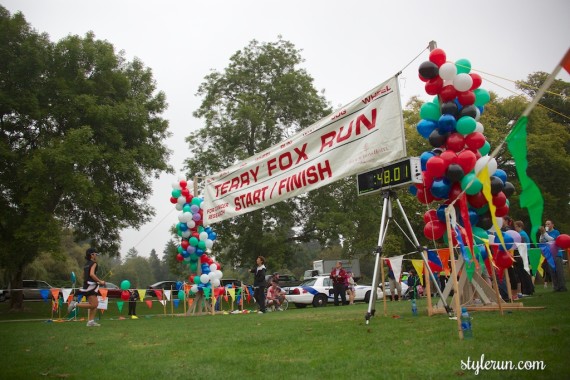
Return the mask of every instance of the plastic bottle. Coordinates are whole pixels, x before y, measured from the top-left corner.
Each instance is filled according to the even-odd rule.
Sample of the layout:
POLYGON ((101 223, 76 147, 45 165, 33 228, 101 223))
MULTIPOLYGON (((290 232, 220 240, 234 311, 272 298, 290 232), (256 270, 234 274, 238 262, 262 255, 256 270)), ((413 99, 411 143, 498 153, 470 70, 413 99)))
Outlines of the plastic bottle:
POLYGON ((472 327, 471 318, 466 308, 462 306, 461 321, 461 326, 463 333, 463 335, 464 339, 468 339, 473 338, 473 334, 472 327))
POLYGON ((418 313, 416 301, 417 300, 413 299, 411 300, 412 310, 412 315, 414 316, 418 316, 418 313))

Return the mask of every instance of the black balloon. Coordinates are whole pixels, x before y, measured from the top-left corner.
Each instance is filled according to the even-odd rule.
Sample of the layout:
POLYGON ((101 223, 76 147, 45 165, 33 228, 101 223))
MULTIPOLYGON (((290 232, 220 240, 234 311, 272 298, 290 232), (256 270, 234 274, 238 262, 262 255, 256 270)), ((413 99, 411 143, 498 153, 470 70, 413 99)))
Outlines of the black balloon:
POLYGON ((515 188, 513 184, 507 181, 504 185, 503 191, 507 198, 508 198, 514 194, 515 190, 515 188))
POLYGON ((471 105, 463 107, 459 113, 459 118, 463 117, 464 116, 469 116, 475 119, 477 115, 477 107, 474 105, 471 105))
POLYGON ((448 114, 454 116, 452 117, 458 118, 458 114, 459 112, 458 107, 456 103, 452 101, 448 102, 446 102, 442 104, 441 109, 442 116, 444 114, 448 114))
POLYGON ((419 69, 419 73, 423 78, 430 79, 434 78, 438 76, 439 70, 438 66, 434 63, 430 61, 425 61, 420 65, 419 69))
POLYGON ((447 179, 452 183, 459 182, 464 176, 464 172, 462 168, 459 164, 450 164, 448 167, 446 174, 447 179))
POLYGON ((477 226, 482 228, 485 230, 486 230, 490 229, 493 225, 493 223, 491 217, 489 213, 485 213, 485 214, 479 216, 479 219, 477 223, 477 226))
POLYGON ((435 148, 436 148, 440 147, 444 145, 447 139, 447 134, 441 136, 436 128, 430 135, 428 139, 430 144, 435 148))
POLYGON ((492 195, 496 195, 502 191, 503 191, 504 185, 503 181, 498 177, 494 176, 492 176, 490 177, 491 187, 491 191, 492 195))

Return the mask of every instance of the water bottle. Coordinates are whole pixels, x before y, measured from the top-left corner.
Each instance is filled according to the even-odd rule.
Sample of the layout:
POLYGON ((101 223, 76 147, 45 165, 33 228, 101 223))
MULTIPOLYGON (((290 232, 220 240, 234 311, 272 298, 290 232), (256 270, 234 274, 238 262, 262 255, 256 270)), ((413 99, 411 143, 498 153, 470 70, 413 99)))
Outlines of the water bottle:
POLYGON ((463 336, 465 339, 469 339, 473 337, 471 318, 466 308, 462 306, 461 321, 461 327, 463 332, 463 336))
POLYGON ((413 299, 411 300, 412 304, 412 315, 414 316, 418 316, 418 313, 416 301, 417 300, 413 299))

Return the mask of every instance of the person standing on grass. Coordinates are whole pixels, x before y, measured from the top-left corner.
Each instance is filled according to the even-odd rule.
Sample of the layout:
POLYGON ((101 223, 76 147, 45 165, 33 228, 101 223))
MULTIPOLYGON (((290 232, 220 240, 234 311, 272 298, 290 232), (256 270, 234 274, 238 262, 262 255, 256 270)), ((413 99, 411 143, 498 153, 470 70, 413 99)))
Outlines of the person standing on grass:
POLYGON ((101 325, 94 321, 98 304, 98 300, 97 296, 99 285, 104 286, 106 283, 97 276, 97 271, 98 267, 97 262, 97 257, 99 254, 95 248, 87 248, 85 256, 86 262, 84 266, 84 277, 83 288, 79 289, 80 294, 86 297, 88 302, 86 303, 80 303, 72 300, 68 306, 68 313, 72 312, 77 307, 88 309, 88 318, 87 327, 98 327, 101 325))
POLYGON ((266 312, 265 298, 266 276, 265 258, 262 256, 258 256, 256 260, 257 267, 250 270, 251 273, 254 273, 254 297, 259 307, 258 313, 262 314, 266 312))
POLYGON ((332 269, 330 276, 333 282, 334 303, 335 307, 339 305, 339 294, 341 299, 342 305, 346 305, 346 288, 347 274, 345 270, 343 269, 341 260, 336 262, 336 267, 332 269))
POLYGON ((129 289, 129 311, 128 315, 133 319, 139 319, 136 315, 136 305, 140 298, 138 290, 133 288, 134 289, 129 289))
MULTIPOLYGON (((559 249, 555 257, 554 258, 555 268, 550 268, 553 286, 553 291, 558 292, 563 292, 567 291, 565 280, 563 262, 563 255, 564 251, 559 249)), ((540 227, 540 242, 545 243, 554 242, 557 237, 560 236, 560 232, 554 228, 554 223, 550 220, 545 220, 545 227, 540 227)))

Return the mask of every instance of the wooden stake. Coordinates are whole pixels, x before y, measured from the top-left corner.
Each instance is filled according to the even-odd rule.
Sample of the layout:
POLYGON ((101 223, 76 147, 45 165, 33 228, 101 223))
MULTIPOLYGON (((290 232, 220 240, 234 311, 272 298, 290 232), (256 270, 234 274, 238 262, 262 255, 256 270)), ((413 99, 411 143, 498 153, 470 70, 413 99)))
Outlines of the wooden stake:
POLYGON ((455 295, 455 312, 457 320, 458 335, 461 340, 464 338, 463 333, 461 326, 461 309, 460 296, 457 277, 458 275, 456 268, 455 256, 452 244, 453 240, 451 227, 449 210, 447 208, 445 212, 446 220, 446 224, 448 240, 449 246, 450 258, 452 269, 452 278, 455 295))
MULTIPOLYGON (((380 261, 381 259, 381 278, 380 283, 382 284, 382 288, 384 292, 383 297, 384 316, 387 316, 387 302, 386 297, 385 280, 384 282, 385 277, 384 270, 384 262, 385 258, 381 256, 380 261)), ((392 295, 395 289, 390 289, 392 295)))

